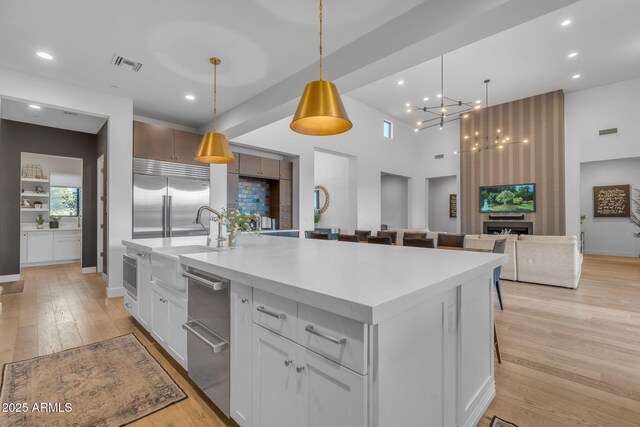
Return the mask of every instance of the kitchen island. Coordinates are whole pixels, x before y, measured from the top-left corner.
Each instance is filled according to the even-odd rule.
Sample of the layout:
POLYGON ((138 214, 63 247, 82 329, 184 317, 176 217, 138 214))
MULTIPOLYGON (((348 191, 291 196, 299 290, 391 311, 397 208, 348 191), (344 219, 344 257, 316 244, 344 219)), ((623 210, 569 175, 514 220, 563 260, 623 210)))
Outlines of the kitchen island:
MULTIPOLYGON (((203 244, 197 238, 149 239, 123 242, 129 250, 150 258, 170 247, 187 274, 205 272, 230 282, 230 416, 242 426, 470 426, 476 424, 495 395, 493 371, 493 313, 492 270, 507 260, 504 255, 447 251, 265 236, 245 236, 243 246, 222 251, 198 249, 193 246, 203 244), (188 253, 180 254, 180 247, 189 247, 188 253)), ((185 366, 190 367, 190 355, 184 354, 185 366)), ((180 325, 166 325, 178 333, 180 325)), ((142 306, 139 296, 133 303, 142 306)))

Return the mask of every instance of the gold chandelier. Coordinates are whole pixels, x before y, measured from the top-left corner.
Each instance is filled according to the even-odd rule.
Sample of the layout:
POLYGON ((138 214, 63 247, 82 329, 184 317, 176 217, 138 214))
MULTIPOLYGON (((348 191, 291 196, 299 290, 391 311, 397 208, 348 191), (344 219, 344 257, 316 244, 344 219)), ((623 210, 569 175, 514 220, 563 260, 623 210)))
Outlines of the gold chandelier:
POLYGON ((205 134, 201 141, 200 145, 194 158, 194 160, 201 162, 215 164, 223 164, 232 163, 235 159, 224 134, 216 132, 217 98, 217 66, 221 64, 221 59, 215 58, 210 58, 210 62, 214 65, 214 101, 213 130, 205 134))
POLYGON ((319 67, 320 73, 320 79, 307 84, 299 102, 299 104, 290 126, 293 131, 308 135, 325 136, 339 134, 347 131, 352 128, 352 124, 348 117, 336 86, 332 82, 323 80, 323 52, 322 48, 323 26, 323 2, 319 0, 320 41, 319 45, 320 61, 319 67))

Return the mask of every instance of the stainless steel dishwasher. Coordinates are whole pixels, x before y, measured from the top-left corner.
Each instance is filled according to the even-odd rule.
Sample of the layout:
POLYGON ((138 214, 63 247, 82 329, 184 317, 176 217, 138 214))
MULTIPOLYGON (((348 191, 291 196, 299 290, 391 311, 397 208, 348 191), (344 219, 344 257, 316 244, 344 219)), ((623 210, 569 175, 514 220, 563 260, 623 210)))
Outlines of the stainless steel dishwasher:
POLYGON ((187 344, 188 375, 219 409, 229 416, 230 410, 230 315, 229 280, 191 268, 182 273, 188 279, 188 322, 182 325, 188 333, 187 344))

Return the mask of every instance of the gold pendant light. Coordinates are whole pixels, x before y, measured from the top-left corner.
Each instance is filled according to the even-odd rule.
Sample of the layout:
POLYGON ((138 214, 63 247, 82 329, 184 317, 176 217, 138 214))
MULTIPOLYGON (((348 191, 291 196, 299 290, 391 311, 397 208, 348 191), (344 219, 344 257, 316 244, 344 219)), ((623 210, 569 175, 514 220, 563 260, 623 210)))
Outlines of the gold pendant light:
POLYGON ((217 66, 221 64, 220 58, 210 58, 210 62, 214 65, 214 105, 213 128, 211 132, 206 133, 202 139, 194 160, 205 163, 220 164, 225 164, 232 163, 235 159, 224 134, 216 132, 217 97, 217 66))
POLYGON ((293 131, 303 134, 321 136, 333 135, 345 132, 352 128, 352 124, 348 117, 336 86, 332 82, 323 80, 323 56, 322 47, 323 27, 322 0, 319 1, 320 42, 319 46, 320 58, 320 79, 307 84, 301 98, 296 112, 290 126, 293 131))

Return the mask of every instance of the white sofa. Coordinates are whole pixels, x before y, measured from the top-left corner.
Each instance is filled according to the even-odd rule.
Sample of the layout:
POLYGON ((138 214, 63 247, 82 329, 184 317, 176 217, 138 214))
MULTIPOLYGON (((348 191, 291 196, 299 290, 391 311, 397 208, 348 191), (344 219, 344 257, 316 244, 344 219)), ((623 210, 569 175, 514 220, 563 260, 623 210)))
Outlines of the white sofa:
POLYGON ((518 239, 518 235, 498 235, 483 234, 479 235, 466 235, 465 247, 477 249, 493 250, 495 241, 499 239, 506 238, 507 241, 505 249, 505 253, 508 257, 508 262, 502 266, 500 278, 506 280, 517 281, 517 263, 516 242, 518 239))
POLYGON ((516 259, 517 277, 518 281, 572 288, 577 288, 580 279, 582 262, 582 256, 579 250, 579 243, 576 236, 552 236, 520 235, 516 243, 516 249, 517 255, 516 259))

